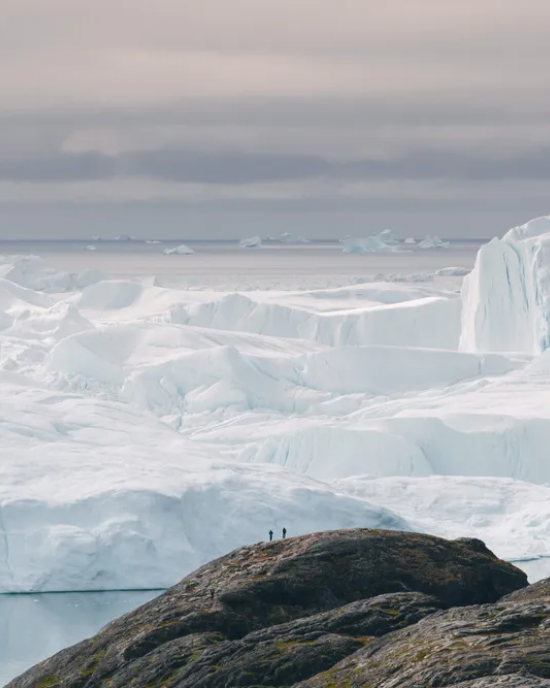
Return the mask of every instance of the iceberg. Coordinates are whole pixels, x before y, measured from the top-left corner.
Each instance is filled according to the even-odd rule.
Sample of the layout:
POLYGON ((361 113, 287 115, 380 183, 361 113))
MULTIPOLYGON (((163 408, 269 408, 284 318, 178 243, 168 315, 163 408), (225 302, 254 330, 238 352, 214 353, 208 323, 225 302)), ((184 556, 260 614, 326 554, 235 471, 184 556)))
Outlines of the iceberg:
POLYGON ((189 255, 194 253, 193 249, 183 244, 176 247, 165 248, 162 252, 166 255, 189 255))
POLYGON ((385 243, 389 245, 395 245, 399 243, 395 237, 393 231, 390 229, 383 229, 377 236, 385 243))
POLYGON ((297 236, 289 232, 285 232, 281 234, 275 240, 281 243, 292 244, 301 244, 310 243, 310 240, 303 237, 297 236))
POLYGON ((0 432, 5 450, 2 454, 2 482, 0 486, 0 592, 32 592, 162 588, 177 582, 184 573, 233 548, 267 539, 268 530, 287 528, 292 535, 319 529, 357 526, 408 529, 406 521, 386 509, 372 506, 361 498, 338 493, 322 483, 277 466, 246 465, 225 461, 186 439, 165 424, 124 404, 102 401, 99 405, 93 398, 29 387, 1 372, 4 398, 0 403, 4 423, 0 432))
POLYGON ((425 478, 413 478, 391 477, 375 480, 357 477, 336 481, 343 493, 361 497, 377 504, 382 503, 391 509, 398 509, 417 530, 438 535, 445 533, 446 538, 471 537, 481 539, 504 558, 509 560, 528 572, 538 569, 537 578, 550 576, 550 487, 546 485, 535 485, 507 478, 430 476, 425 478))
POLYGON ((52 267, 41 257, 31 255, 17 256, 0 256, 0 277, 10 282, 35 292, 56 293, 62 293, 71 292, 84 286, 101 280, 105 277, 100 271, 90 270, 80 274, 60 271, 52 267))
POLYGON ((86 245, 83 250, 88 251, 96 251, 97 249, 97 247, 95 245, 91 244, 90 245, 86 245))
POLYGON ((412 237, 407 237, 404 241, 403 243, 407 245, 416 245, 416 240, 412 237))
POLYGON ((382 235, 384 233, 362 238, 347 237, 341 241, 344 253, 367 253, 390 252, 399 251, 398 247, 392 243, 388 243, 382 235))
POLYGON ((550 217, 539 217, 506 233, 502 239, 495 238, 479 250, 473 270, 464 280, 462 290, 462 331, 459 348, 464 351, 512 351, 538 355, 547 350, 550 344, 550 217))
POLYGON ((427 235, 423 240, 418 243, 418 248, 423 249, 445 249, 450 247, 450 242, 441 240, 438 236, 431 236, 427 235))
POLYGON ((243 239, 239 242, 240 246, 244 248, 256 248, 262 246, 262 239, 258 236, 254 236, 256 237, 251 237, 243 239))

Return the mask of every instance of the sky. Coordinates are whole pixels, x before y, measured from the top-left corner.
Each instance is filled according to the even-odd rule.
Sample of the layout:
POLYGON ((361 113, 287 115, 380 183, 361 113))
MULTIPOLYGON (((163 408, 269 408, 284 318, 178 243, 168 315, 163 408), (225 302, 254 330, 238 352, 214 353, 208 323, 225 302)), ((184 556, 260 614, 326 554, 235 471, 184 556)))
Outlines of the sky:
POLYGON ((494 236, 537 215, 550 214, 550 2, 543 0, 269 0, 2 0, 0 4, 0 238, 82 238, 129 233, 141 238, 226 239, 291 231, 314 239, 367 234, 391 227, 398 235, 472 237, 494 236))

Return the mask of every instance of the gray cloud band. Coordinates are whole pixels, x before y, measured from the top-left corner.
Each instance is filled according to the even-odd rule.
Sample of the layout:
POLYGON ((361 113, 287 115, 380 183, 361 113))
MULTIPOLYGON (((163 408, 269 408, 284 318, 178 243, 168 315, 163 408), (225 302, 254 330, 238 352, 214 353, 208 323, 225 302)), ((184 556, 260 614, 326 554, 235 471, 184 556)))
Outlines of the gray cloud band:
POLYGON ((550 178, 550 148, 545 146, 506 155, 495 152, 493 156, 477 156, 469 152, 462 154, 454 150, 441 151, 417 150, 389 159, 366 159, 342 161, 332 161, 318 156, 233 153, 208 153, 162 149, 150 151, 135 151, 113 156, 96 153, 55 153, 15 160, 0 160, 0 179, 4 181, 21 181, 37 183, 94 181, 120 178, 138 178, 185 183, 234 185, 315 179, 340 180, 430 179, 485 180, 528 179, 541 180, 550 178))

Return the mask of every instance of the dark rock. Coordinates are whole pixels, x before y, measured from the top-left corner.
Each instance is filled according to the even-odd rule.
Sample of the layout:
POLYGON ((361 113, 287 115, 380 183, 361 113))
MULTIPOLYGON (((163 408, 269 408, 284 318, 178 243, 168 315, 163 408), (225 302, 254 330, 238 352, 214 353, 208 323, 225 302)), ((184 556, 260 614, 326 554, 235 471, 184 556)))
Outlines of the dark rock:
MULTIPOLYGON (((393 639, 406 645, 406 635, 422 627, 435 644, 437 632, 429 624, 447 618, 439 633, 445 634, 453 623, 469 623, 468 617, 445 617, 444 608, 492 602, 527 585, 525 573, 496 558, 479 540, 449 541, 421 534, 355 529, 314 534, 243 548, 206 565, 156 599, 106 626, 98 635, 44 661, 8 685, 12 688, 50 687, 77 688, 122 687, 147 688, 217 688, 303 685, 320 686, 384 685, 363 680, 362 658, 368 653, 388 653, 393 639)), ((456 685, 447 683, 409 683, 415 685, 456 685)), ((477 678, 475 671, 459 680, 477 678)), ((517 619, 509 623, 522 625, 528 622, 517 619)), ((381 680, 386 680, 382 667, 378 669, 381 680)), ((401 671, 397 658, 394 671, 401 671)))
POLYGON ((495 604, 458 608, 436 613, 401 631, 389 634, 349 657, 328 671, 298 685, 302 688, 328 688, 332 686, 365 686, 411 688, 454 686, 482 688, 498 685, 523 686, 550 685, 550 599, 518 602, 502 601, 495 604))
POLYGON ((538 600, 550 599, 550 578, 546 578, 536 583, 520 589, 503 597, 503 601, 517 602, 521 601, 538 600))

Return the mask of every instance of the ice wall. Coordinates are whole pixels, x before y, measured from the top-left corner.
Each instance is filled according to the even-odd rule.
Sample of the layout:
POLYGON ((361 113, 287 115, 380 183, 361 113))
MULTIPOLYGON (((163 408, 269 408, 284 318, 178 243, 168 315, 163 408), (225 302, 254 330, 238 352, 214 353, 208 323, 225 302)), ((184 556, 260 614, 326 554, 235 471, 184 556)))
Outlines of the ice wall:
POLYGON ((469 352, 490 351, 511 351, 539 355, 548 349, 550 344, 550 217, 541 217, 509 231, 502 239, 495 238, 479 250, 473 271, 464 279, 462 290, 462 307, 460 349, 469 352))

